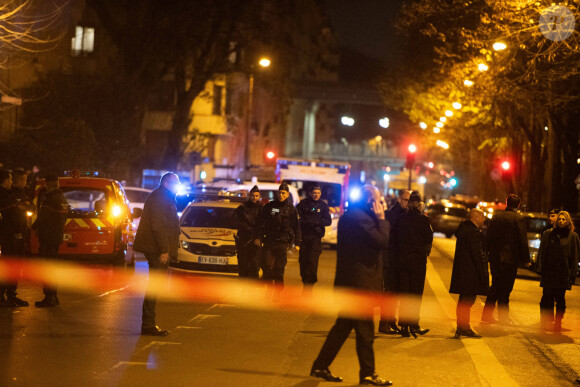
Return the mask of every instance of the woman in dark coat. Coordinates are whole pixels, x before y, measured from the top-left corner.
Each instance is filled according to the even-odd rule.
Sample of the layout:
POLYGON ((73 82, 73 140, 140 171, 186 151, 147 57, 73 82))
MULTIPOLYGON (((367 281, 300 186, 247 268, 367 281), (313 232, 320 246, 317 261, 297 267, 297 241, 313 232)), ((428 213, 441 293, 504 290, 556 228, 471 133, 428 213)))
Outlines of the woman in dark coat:
POLYGON ((565 296, 566 290, 571 290, 571 285, 575 282, 580 251, 580 241, 568 212, 560 211, 554 228, 545 231, 542 235, 538 256, 539 268, 541 275, 540 285, 543 289, 543 294, 540 303, 541 318, 540 322, 542 329, 549 330, 553 321, 555 333, 561 333, 561 324, 566 307, 565 296), (556 310, 554 319, 554 305, 556 310))
POLYGON ((450 293, 460 294, 456 310, 457 318, 457 329, 455 335, 456 339, 461 336, 474 337, 481 337, 470 328, 470 310, 476 299, 476 295, 487 295, 489 290, 489 279, 486 256, 484 249, 483 236, 480 229, 485 220, 485 216, 482 210, 476 209, 472 209, 469 214, 469 219, 460 224, 456 233, 457 240, 453 265, 450 289, 450 293))

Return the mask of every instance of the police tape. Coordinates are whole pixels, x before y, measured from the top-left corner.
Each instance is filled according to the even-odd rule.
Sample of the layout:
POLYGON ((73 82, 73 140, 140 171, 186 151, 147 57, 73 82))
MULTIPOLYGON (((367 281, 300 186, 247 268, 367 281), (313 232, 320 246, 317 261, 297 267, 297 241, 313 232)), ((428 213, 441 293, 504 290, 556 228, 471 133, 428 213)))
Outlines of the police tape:
MULTIPOLYGON (((88 265, 36 258, 32 259, 1 258, 0 262, 0 282, 25 281, 48 285, 59 289, 87 293, 98 291, 105 293, 120 289, 127 292, 141 295, 146 292, 161 299, 185 302, 189 301, 226 304, 251 309, 280 309, 290 311, 300 311, 332 316, 339 314, 344 317, 353 318, 373 318, 375 307, 392 303, 394 299, 382 293, 327 286, 317 286, 315 292, 304 292, 303 286, 287 285, 283 287, 272 285, 266 285, 264 281, 229 277, 223 278, 170 270, 169 272, 152 270, 149 274, 118 267, 88 265)), ((407 310, 419 310, 421 301, 415 297, 405 297, 399 300, 405 308, 401 307, 400 314, 407 310)))

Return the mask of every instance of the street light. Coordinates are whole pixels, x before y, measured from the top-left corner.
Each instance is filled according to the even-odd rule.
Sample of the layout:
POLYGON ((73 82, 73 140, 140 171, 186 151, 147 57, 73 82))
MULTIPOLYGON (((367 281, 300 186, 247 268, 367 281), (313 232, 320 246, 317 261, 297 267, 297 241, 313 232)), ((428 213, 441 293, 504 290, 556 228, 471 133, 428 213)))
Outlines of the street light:
POLYGON ((462 106, 461 103, 457 102, 453 102, 452 104, 453 108, 457 110, 461 109, 462 106))
POLYGON ((466 80, 468 79, 464 80, 464 85, 468 87, 469 87, 473 86, 474 82, 470 80, 466 80))
MULTIPOLYGON (((252 65, 250 70, 249 77, 248 99, 246 126, 246 134, 244 154, 245 168, 247 170, 249 170, 251 164, 250 161, 250 137, 252 117, 253 102, 254 82, 254 74, 253 70, 254 66, 252 65)), ((264 57, 259 60, 258 64, 263 68, 269 67, 271 63, 270 59, 264 57)))
POLYGON ((505 43, 501 42, 497 42, 492 45, 494 46, 492 46, 495 51, 499 51, 503 50, 507 48, 507 45, 505 43))
POLYGON ((417 149, 416 145, 412 144, 411 143, 408 147, 408 151, 406 159, 406 165, 409 172, 408 187, 409 191, 410 189, 411 191, 412 168, 413 169, 415 162, 415 157, 417 149))
POLYGON ((420 122, 419 125, 421 129, 425 130, 427 128, 427 124, 424 122, 420 122))

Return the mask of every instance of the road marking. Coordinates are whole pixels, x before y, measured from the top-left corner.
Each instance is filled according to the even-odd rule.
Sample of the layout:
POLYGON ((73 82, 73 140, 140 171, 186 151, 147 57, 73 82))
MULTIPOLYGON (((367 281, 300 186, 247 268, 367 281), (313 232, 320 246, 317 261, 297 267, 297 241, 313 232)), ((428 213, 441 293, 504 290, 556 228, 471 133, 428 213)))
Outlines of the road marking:
POLYGON ((216 308, 228 308, 235 307, 235 305, 231 304, 214 304, 209 308, 210 310, 216 308))
POLYGON ((154 346, 158 346, 175 345, 180 345, 183 343, 170 342, 166 342, 152 341, 152 342, 145 346, 143 349, 147 349, 154 346))
MULTIPOLYGON (((495 356, 493 352, 483 339, 460 339, 472 359, 482 385, 499 386, 520 386, 509 374, 495 356)), ((437 299, 447 317, 452 320, 456 319, 456 302, 449 293, 440 276, 434 267, 430 260, 427 261, 427 280, 437 299)))
POLYGON ((122 366, 139 365, 147 365, 150 363, 144 362, 134 362, 123 361, 119 362, 110 369, 111 370, 117 369, 118 368, 122 366))
POLYGON ((222 316, 218 315, 200 314, 197 315, 188 321, 188 323, 198 322, 211 319, 214 318, 220 317, 222 316))
POLYGON ((177 326, 176 329, 202 329, 202 327, 198 327, 186 326, 177 326))

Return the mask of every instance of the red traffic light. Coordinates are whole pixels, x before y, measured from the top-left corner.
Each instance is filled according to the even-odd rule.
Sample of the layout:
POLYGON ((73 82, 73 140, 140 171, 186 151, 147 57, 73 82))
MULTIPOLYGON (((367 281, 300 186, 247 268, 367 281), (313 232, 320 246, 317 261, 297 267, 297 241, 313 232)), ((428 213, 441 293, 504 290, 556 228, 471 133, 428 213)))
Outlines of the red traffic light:
POLYGON ((270 160, 274 159, 275 155, 275 153, 271 151, 268 151, 266 154, 266 158, 270 160))
POLYGON ((509 161, 503 161, 501 164, 501 168, 505 171, 511 170, 510 169, 511 166, 509 161))
POLYGON ((410 144, 408 147, 408 151, 411 153, 415 153, 417 151, 417 147, 413 144, 410 144))

